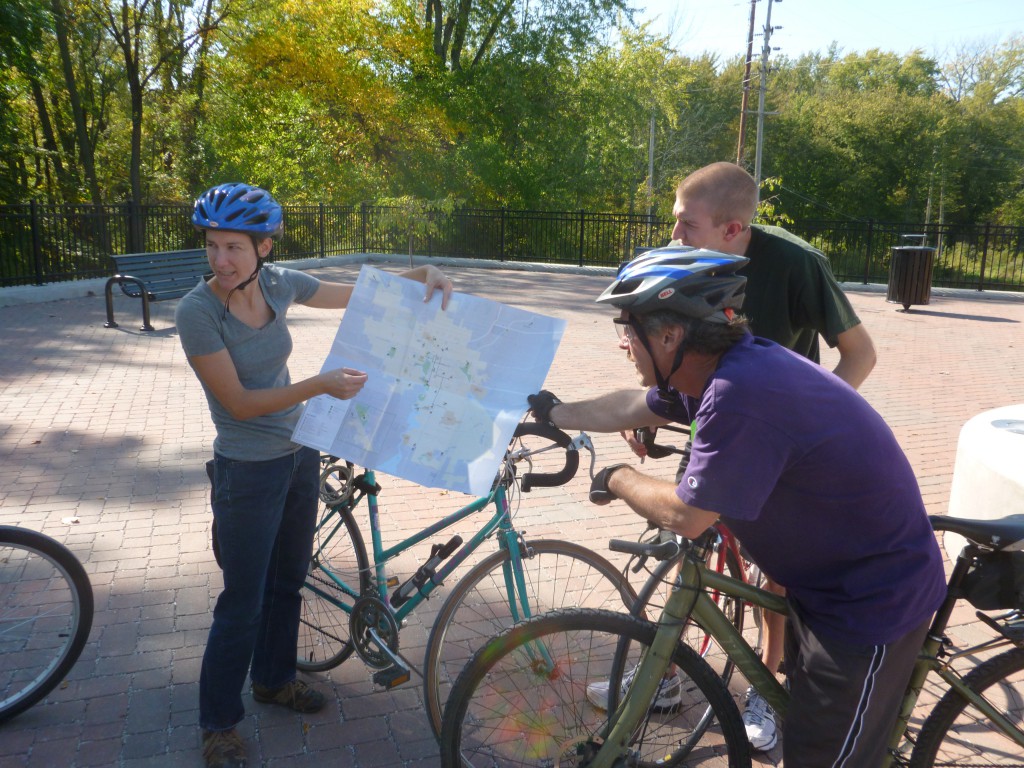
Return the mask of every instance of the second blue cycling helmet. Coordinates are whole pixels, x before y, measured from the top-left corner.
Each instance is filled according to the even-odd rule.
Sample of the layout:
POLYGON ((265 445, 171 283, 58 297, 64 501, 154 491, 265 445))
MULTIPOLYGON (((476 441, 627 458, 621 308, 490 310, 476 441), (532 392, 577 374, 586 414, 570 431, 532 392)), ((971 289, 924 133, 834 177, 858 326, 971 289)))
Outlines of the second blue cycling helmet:
POLYGON ((716 323, 726 323, 743 302, 747 278, 734 273, 750 261, 744 257, 685 246, 669 246, 648 251, 620 268, 615 279, 597 299, 597 303, 606 303, 636 315, 642 315, 662 310, 670 310, 685 316, 716 323))
MULTIPOLYGON (((746 278, 734 273, 750 261, 744 257, 685 246, 670 246, 646 252, 620 268, 615 280, 600 295, 596 302, 609 304, 637 317, 664 310, 706 322, 722 324, 729 323, 743 303, 746 278)), ((663 373, 657 364, 653 368, 660 396, 670 402, 679 395, 669 384, 670 377, 680 368, 686 348, 685 341, 678 346, 668 374, 663 373)), ((641 325, 635 326, 639 341, 653 360, 654 356, 649 340, 641 325)))
POLYGON ((260 188, 241 183, 225 183, 210 188, 195 200, 192 218, 193 225, 200 229, 215 229, 245 232, 256 236, 273 237, 281 233, 283 221, 282 208, 267 191, 260 188))

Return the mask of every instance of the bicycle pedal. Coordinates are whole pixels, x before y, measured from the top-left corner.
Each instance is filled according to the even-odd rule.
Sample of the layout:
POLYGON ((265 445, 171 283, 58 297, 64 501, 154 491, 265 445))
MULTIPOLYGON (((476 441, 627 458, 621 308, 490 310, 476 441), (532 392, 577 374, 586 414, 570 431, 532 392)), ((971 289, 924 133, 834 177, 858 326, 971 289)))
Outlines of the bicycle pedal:
POLYGON ((399 585, 400 582, 397 576, 391 576, 386 579, 386 586, 389 588, 393 588, 399 585))
POLYGON ((392 689, 409 681, 411 677, 411 673, 409 669, 398 666, 393 666, 375 672, 372 677, 374 684, 382 687, 386 690, 392 689))

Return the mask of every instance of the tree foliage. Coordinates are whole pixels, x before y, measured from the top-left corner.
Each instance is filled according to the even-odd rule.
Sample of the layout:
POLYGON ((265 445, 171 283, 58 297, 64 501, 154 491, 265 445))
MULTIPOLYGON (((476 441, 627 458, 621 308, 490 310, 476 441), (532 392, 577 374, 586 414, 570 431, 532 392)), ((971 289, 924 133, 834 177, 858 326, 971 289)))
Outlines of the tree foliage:
MULTIPOLYGON (((743 62, 680 53, 658 29, 630 26, 627 0, 183 0, 19 0, 0 6, 0 202, 89 202, 186 200, 210 184, 239 179, 267 186, 286 202, 460 199, 469 205, 668 213, 678 178, 711 161, 736 158, 743 62)), ((1024 38, 1017 34, 993 45, 964 44, 939 60, 920 51, 844 53, 838 48, 772 63, 763 141, 763 175, 778 180, 771 204, 777 217, 1024 223, 1024 38)), ((749 118, 744 160, 754 157, 755 132, 749 118)))

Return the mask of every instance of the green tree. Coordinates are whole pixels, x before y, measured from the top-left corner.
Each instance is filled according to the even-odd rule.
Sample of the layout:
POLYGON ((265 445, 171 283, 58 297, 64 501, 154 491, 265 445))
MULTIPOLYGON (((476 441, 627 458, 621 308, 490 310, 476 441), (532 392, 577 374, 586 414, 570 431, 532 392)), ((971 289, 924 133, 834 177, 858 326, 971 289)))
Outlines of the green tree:
POLYGON ((64 0, 51 0, 50 6, 61 66, 61 71, 70 109, 79 159, 91 202, 99 206, 103 201, 103 193, 97 173, 95 159, 95 136, 90 134, 88 123, 87 105, 83 101, 83 95, 79 83, 81 77, 76 69, 73 57, 69 32, 74 22, 68 14, 64 0))
POLYGON ((390 209, 385 214, 384 227, 389 234, 407 240, 410 269, 414 267, 414 248, 424 249, 427 241, 440 235, 441 231, 439 224, 440 218, 452 215, 461 202, 449 196, 438 200, 427 200, 407 195, 396 198, 384 198, 377 201, 378 205, 390 209))
POLYGON ((768 119, 765 158, 766 173, 784 178, 788 192, 781 197, 784 211, 795 218, 849 217, 912 221, 923 219, 943 112, 943 101, 936 93, 933 64, 916 53, 903 60, 894 55, 873 51, 865 55, 853 54, 839 59, 833 49, 827 58, 815 55, 782 64, 770 90, 769 109, 779 114, 768 119))
POLYGON ((129 97, 130 133, 129 174, 130 195, 133 200, 141 202, 144 198, 143 187, 143 157, 144 111, 148 94, 163 84, 165 98, 168 91, 183 84, 186 58, 197 44, 210 32, 208 28, 199 28, 196 19, 210 26, 218 25, 222 18, 211 18, 212 0, 136 0, 90 0, 92 13, 110 36, 119 51, 129 97))
POLYGON ((73 175, 59 135, 55 105, 49 100, 47 61, 52 55, 52 46, 48 45, 46 34, 50 27, 50 17, 43 2, 33 1, 0 7, 0 60, 4 63, 9 85, 14 87, 4 95, 12 108, 9 118, 3 121, 11 143, 24 147, 29 143, 33 146, 36 186, 45 185, 50 199, 64 197, 73 186, 73 175), (18 101, 31 104, 32 110, 27 124, 17 119, 19 108, 18 101), (21 99, 14 96, 20 90, 21 99))
MULTIPOLYGON (((739 119, 741 60, 683 56, 650 28, 630 29, 624 0, 231 0, 23 0, 0 6, 0 197, 5 200, 182 200, 217 181, 243 179, 268 186, 289 202, 459 198, 471 205, 654 212, 667 218, 677 179, 709 161, 734 158, 739 119)), ((1018 35, 997 45, 964 47, 941 64, 920 52, 844 54, 838 48, 772 64, 761 175, 786 179, 776 202, 777 215, 952 222, 1019 221, 1024 182, 1024 42, 1018 35)), ((754 131, 748 131, 745 157, 753 157, 754 131)))
POLYGON ((222 54, 209 62, 212 71, 206 91, 210 107, 204 131, 215 158, 210 174, 217 179, 243 178, 269 186, 285 199, 342 201, 365 200, 406 193, 434 197, 431 159, 450 145, 452 133, 447 117, 436 101, 420 97, 430 92, 427 83, 413 83, 416 73, 424 71, 422 30, 410 28, 369 0, 325 0, 321 2, 274 0, 263 3, 244 18, 227 21, 223 30, 222 54))
POLYGON ((426 0, 425 4, 415 3, 413 7, 424 8, 424 24, 430 35, 431 46, 437 65, 455 72, 480 66, 487 57, 510 51, 518 59, 530 58, 550 62, 584 51, 596 41, 601 33, 614 24, 619 13, 631 17, 632 12, 624 0, 542 0, 532 3, 527 0, 426 0))

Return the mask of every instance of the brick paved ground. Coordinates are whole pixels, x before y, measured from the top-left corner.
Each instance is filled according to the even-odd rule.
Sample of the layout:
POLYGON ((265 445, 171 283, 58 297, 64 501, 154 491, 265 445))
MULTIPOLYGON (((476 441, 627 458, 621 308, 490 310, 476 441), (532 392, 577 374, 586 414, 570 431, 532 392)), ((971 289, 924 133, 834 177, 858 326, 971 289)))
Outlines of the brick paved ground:
MULTIPOLYGON (((85 564, 95 591, 97 610, 90 642, 64 685, 44 702, 0 728, 0 768, 11 766, 198 766, 197 693, 199 662, 220 577, 208 545, 207 483, 203 469, 213 435, 202 394, 182 354, 173 325, 174 301, 153 305, 154 334, 138 332, 138 302, 117 299, 118 330, 105 329, 102 296, 0 307, 0 521, 39 529, 67 544, 85 564)), ((849 286, 849 296, 879 348, 879 364, 861 391, 889 422, 913 463, 930 513, 945 513, 959 429, 967 419, 989 408, 1023 402, 1024 297, 941 291, 928 306, 901 312, 875 287, 849 286)), ((363 663, 353 659, 317 681, 330 695, 330 705, 318 715, 302 717, 247 702, 249 713, 242 727, 255 766, 436 766, 437 754, 415 685, 389 693, 375 691, 363 663)), ((590 302, 608 280, 603 276, 450 268, 458 289, 567 319, 569 326, 547 383, 563 397, 578 397, 633 383, 633 374, 617 347, 608 312, 590 302)), ((588 481, 580 477, 567 486, 525 497, 520 519, 526 530, 580 541, 602 551, 610 536, 635 533, 638 523, 619 503, 600 509, 584 501, 588 481)), ((461 498, 384 477, 384 541, 393 540, 428 515, 454 510, 461 498)), ((332 340, 339 314, 299 308, 291 315, 296 347, 291 369, 296 379, 316 372, 332 340)), ((412 659, 420 659, 431 617, 441 600, 435 600, 402 633, 402 646, 412 659)), ((603 464, 631 459, 618 436, 594 436, 603 464)), ((319 277, 354 280, 354 266, 316 268, 319 277)), ((648 462, 644 469, 671 477, 673 461, 648 462)), ((967 639, 975 630, 964 626, 957 633, 967 639)), ((761 765, 779 765, 774 752, 761 765)), ((416 567, 412 558, 396 567, 416 567)))

